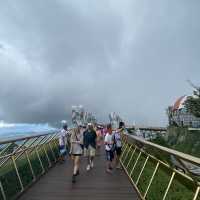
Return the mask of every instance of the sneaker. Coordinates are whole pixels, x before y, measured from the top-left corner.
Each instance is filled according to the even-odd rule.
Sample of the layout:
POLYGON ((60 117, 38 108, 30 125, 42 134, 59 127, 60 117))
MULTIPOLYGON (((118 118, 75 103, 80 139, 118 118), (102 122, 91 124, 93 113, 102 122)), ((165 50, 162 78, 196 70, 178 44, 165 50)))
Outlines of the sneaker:
POLYGON ((113 170, 113 166, 112 168, 110 165, 109 170, 113 170))
POLYGON ((108 169, 106 169, 107 174, 108 173, 112 173, 112 170, 108 169))
POLYGON ((86 170, 89 171, 90 169, 90 165, 87 165, 87 166, 86 170))
POLYGON ((72 183, 75 183, 76 181, 76 175, 73 175, 72 178, 72 183))
POLYGON ((117 167, 116 165, 116 169, 122 169, 122 168, 119 164, 117 167))
POLYGON ((90 166, 92 169, 94 166, 94 164, 92 160, 90 166))
POLYGON ((78 176, 80 174, 79 170, 78 170, 75 175, 76 176, 78 176))

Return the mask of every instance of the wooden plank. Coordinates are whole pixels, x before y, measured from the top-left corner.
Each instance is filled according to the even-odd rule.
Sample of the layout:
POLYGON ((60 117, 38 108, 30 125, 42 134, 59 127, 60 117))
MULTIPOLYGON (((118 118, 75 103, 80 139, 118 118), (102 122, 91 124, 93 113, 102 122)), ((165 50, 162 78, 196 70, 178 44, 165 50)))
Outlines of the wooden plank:
POLYGON ((124 172, 121 170, 113 170, 113 174, 109 174, 105 172, 105 156, 102 151, 101 156, 96 156, 94 164, 95 164, 94 169, 88 172, 86 170, 86 159, 84 158, 81 159, 81 167, 80 174, 77 178, 77 181, 74 185, 71 181, 72 175, 72 160, 67 160, 65 164, 57 164, 57 166, 52 169, 22 196, 21 196, 20 200, 43 200, 41 199, 50 200, 87 200, 119 200, 123 199, 128 200, 138 200, 137 193, 136 193, 124 172))

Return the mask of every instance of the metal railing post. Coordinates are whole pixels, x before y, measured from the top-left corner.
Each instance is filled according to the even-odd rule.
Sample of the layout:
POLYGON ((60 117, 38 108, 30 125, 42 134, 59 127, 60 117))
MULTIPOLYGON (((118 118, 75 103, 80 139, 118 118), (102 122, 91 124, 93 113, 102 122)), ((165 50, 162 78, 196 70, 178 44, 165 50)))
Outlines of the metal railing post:
POLYGON ((200 190, 200 186, 198 186, 195 193, 193 200, 197 200, 200 190))
POLYGON ((36 177, 33 169, 32 166, 30 159, 28 155, 27 151, 25 151, 26 157, 28 161, 31 172, 34 180, 36 180, 36 177))
POLYGON ((125 158, 122 160, 125 162, 127 158, 132 147, 132 146, 131 144, 126 155, 125 154, 125 158))
POLYGON ((52 142, 54 145, 58 150, 59 152, 58 144, 57 144, 55 139, 53 139, 52 142))
POLYGON ((53 156, 55 164, 57 160, 56 161, 56 157, 51 145, 52 142, 53 144, 53 139, 58 135, 56 134, 52 136, 48 143, 49 146, 53 156))
MULTIPOLYGON (((40 137, 37 138, 30 144, 28 148, 32 146, 39 138, 40 137)), ((16 160, 25 152, 23 151, 21 152, 17 155, 16 160)))
POLYGON ((126 167, 128 169, 129 166, 136 151, 136 146, 135 148, 128 163, 126 167))
POLYGON ((151 178, 148 186, 145 192, 144 197, 145 199, 146 197, 146 196, 153 181, 155 175, 157 171, 160 164, 158 161, 155 169, 151 178))
POLYGON ((38 151, 37 147, 35 148, 36 152, 38 158, 42 169, 42 173, 45 173, 45 170, 40 157, 38 151))
MULTIPOLYGON (((28 163, 28 167, 29 173, 28 171, 27 176, 31 177, 31 182, 30 184, 34 182, 37 178, 33 168, 33 164, 31 161, 32 157, 32 152, 34 151, 35 155, 34 159, 36 159, 36 162, 39 162, 39 166, 36 167, 43 171, 41 175, 47 170, 44 167, 43 163, 44 163, 41 156, 43 156, 48 159, 49 168, 51 164, 50 157, 50 156, 47 151, 52 151, 52 156, 56 162, 56 158, 55 153, 52 148, 54 143, 56 148, 58 148, 55 137, 59 134, 57 133, 46 133, 48 134, 43 134, 32 136, 25 137, 4 141, 0 141, 0 168, 4 167, 6 168, 5 164, 7 164, 13 167, 10 170, 14 171, 15 174, 13 178, 16 180, 15 186, 19 186, 19 190, 18 190, 12 195, 17 197, 20 193, 25 192, 23 191, 29 187, 25 187, 24 183, 23 182, 24 178, 21 172, 28 163), (9 148, 12 147, 12 149, 9 148)), ((6 189, 10 190, 9 188, 3 188, 5 187, 2 182, 2 180, 0 180, 0 195, 3 200, 7 200, 6 194, 7 190, 3 190, 6 189)), ((6 175, 5 178, 7 178, 6 175)))
POLYGON ((24 189, 24 187, 19 173, 15 160, 14 156, 11 156, 14 166, 18 179, 20 183, 21 189, 22 192, 24 189))
POLYGON ((128 146, 128 143, 126 143, 123 151, 121 156, 121 160, 123 163, 123 158, 125 153, 128 146))
POLYGON ((51 163, 48 155, 44 144, 43 147, 43 148, 48 161, 49 167, 51 167, 51 163))
POLYGON ((6 196, 4 190, 1 180, 0 181, 0 187, 3 198, 3 200, 6 200, 6 196))
POLYGON ((170 180, 167 188, 164 195, 163 200, 165 200, 171 185, 175 175, 175 172, 173 172, 170 180))
POLYGON ((136 186, 137 185, 143 172, 146 165, 149 159, 149 155, 148 155, 143 166, 141 171, 136 182, 136 186))
POLYGON ((52 153, 52 154, 54 158, 54 162, 56 162, 56 157, 51 145, 51 140, 48 144, 52 153))
POLYGON ((133 167, 130 174, 130 177, 132 177, 133 172, 137 164, 142 152, 140 150, 140 152, 133 167))

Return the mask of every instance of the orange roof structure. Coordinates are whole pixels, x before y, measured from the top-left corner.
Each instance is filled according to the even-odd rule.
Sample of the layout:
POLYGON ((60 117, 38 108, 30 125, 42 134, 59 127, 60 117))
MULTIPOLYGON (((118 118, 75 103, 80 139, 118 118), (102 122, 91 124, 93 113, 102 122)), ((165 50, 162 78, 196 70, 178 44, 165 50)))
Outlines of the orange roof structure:
POLYGON ((184 104, 187 99, 188 96, 185 95, 177 99, 173 107, 173 111, 178 110, 184 107, 184 104))

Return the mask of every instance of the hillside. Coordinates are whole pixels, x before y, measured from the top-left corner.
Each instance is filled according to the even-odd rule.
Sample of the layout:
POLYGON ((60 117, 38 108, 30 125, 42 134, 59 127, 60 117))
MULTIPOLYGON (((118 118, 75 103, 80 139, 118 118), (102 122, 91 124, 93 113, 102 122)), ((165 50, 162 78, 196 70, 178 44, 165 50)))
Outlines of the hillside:
POLYGON ((152 141, 152 142, 168 147, 182 152, 185 153, 198 157, 200 157, 200 131, 194 130, 196 131, 190 131, 186 128, 174 127, 169 127, 166 135, 164 138, 160 137, 152 141))

